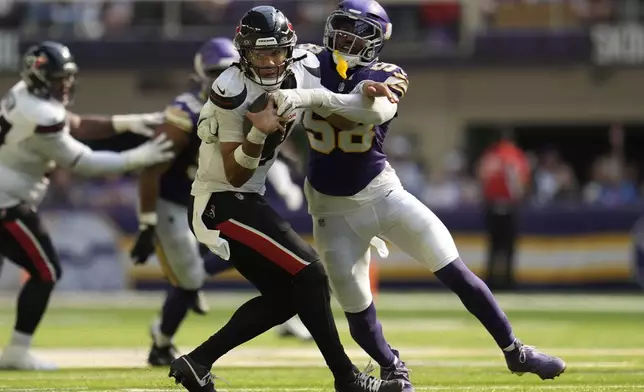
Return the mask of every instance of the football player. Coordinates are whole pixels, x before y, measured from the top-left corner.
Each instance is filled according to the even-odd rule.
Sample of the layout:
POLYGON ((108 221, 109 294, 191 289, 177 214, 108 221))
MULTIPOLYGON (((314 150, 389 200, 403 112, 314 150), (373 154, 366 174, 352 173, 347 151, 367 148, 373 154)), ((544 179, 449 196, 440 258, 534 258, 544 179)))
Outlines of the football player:
POLYGON ((44 42, 28 49, 23 59, 21 81, 12 87, 0 102, 0 257, 4 256, 29 272, 29 278, 25 283, 17 299, 17 317, 11 341, 0 356, 0 369, 47 370, 56 367, 32 356, 29 351, 33 335, 46 310, 52 288, 61 276, 61 266, 49 235, 41 223, 36 210, 45 195, 49 183, 48 176, 58 165, 83 175, 92 176, 124 172, 165 161, 172 157, 172 143, 163 136, 121 153, 94 151, 74 138, 91 139, 103 138, 128 130, 150 135, 153 131, 149 126, 155 115, 129 115, 108 117, 90 116, 78 116, 67 111, 66 106, 71 102, 78 68, 68 48, 57 42, 44 42))
MULTIPOLYGON (((321 83, 330 90, 339 93, 351 91, 367 79, 385 83, 398 99, 385 98, 371 86, 366 86, 365 93, 387 106, 383 121, 349 121, 322 109, 307 110, 302 119, 311 147, 305 191, 314 225, 314 240, 329 277, 332 290, 345 312, 353 339, 381 366, 381 379, 403 379, 407 391, 413 391, 407 368, 397 352, 388 345, 376 316, 369 280, 370 244, 380 247, 385 244, 378 237, 388 240, 433 271, 437 278, 458 295, 464 305, 488 330, 504 354, 509 369, 515 373, 535 373, 543 379, 554 378, 565 370, 566 365, 561 359, 544 354, 516 339, 506 316, 487 287, 461 260, 451 235, 444 225, 429 209, 403 188, 383 150, 383 143, 391 121, 397 113, 397 100, 403 99, 409 83, 407 74, 397 65, 379 62, 378 56, 385 43, 391 37, 392 26, 385 10, 375 0, 344 0, 327 19, 322 47, 307 44, 307 49, 315 53, 320 63, 321 83)), ((284 89, 282 95, 295 95, 284 89)))
MULTIPOLYGON (((201 256, 198 243, 188 226, 187 213, 190 196, 190 189, 196 170, 200 142, 196 130, 200 111, 207 98, 213 81, 227 68, 240 59, 231 39, 219 37, 210 39, 201 46, 194 58, 194 72, 190 89, 174 98, 165 110, 165 122, 156 129, 159 134, 165 134, 174 144, 175 159, 143 170, 139 179, 139 233, 130 254, 135 264, 144 264, 155 251, 160 264, 171 285, 161 310, 159 319, 154 321, 151 327, 152 346, 148 356, 148 363, 153 366, 167 366, 175 359, 177 352, 172 340, 190 308, 203 315, 208 308, 199 291, 204 283, 205 275, 204 262, 216 266, 218 273, 233 265, 211 253, 201 256)), ((293 193, 288 167, 269 176, 279 192, 289 197, 288 201, 295 207, 299 208, 304 200, 300 189, 293 193)), ((299 328, 298 319, 283 324, 281 333, 289 333, 304 339, 309 339, 308 330, 299 328)))
POLYGON ((270 6, 258 6, 246 13, 238 25, 234 42, 240 53, 240 63, 224 71, 212 85, 208 101, 201 110, 198 132, 202 141, 199 152, 199 164, 193 186, 189 220, 197 239, 215 253, 230 261, 259 291, 260 295, 242 305, 225 326, 194 350, 172 362, 169 374, 190 391, 215 391, 210 370, 214 362, 229 351, 297 314, 311 333, 334 377, 336 391, 402 391, 403 383, 398 380, 384 382, 358 370, 345 353, 339 338, 331 310, 329 288, 324 270, 312 248, 294 232, 290 225, 269 206, 263 197, 267 172, 274 162, 281 145, 290 132, 299 112, 284 112, 284 118, 278 117, 272 98, 266 98, 266 91, 275 92, 285 88, 297 88, 310 106, 330 106, 345 116, 378 111, 369 98, 359 94, 347 95, 332 94, 319 86, 319 61, 306 51, 295 50, 296 35, 290 23, 283 13, 270 6))

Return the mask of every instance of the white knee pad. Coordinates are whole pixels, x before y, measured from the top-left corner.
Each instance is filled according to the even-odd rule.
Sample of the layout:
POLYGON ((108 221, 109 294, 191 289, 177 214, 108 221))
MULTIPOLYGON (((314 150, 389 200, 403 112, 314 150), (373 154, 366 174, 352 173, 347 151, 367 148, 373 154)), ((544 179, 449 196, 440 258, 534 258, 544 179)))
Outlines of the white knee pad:
POLYGON ((369 267, 369 262, 351 263, 349 258, 342 258, 343 252, 327 251, 320 255, 328 276, 332 293, 345 312, 352 313, 357 313, 363 311, 370 305, 373 300, 370 284, 369 267))

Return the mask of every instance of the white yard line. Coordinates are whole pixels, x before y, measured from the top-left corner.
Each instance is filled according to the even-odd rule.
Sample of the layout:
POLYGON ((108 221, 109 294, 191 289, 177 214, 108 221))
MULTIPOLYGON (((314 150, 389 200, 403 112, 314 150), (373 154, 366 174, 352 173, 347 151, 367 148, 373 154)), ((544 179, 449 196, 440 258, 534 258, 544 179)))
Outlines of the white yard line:
MULTIPOLYGON (((644 302, 640 296, 632 295, 564 294, 553 294, 531 293, 529 294, 499 294, 497 297, 502 307, 507 310, 556 311, 561 310, 591 312, 629 312, 644 313, 644 302)), ((51 303, 52 308, 85 308, 90 307, 94 309, 107 308, 142 308, 147 309, 159 307, 163 298, 163 292, 147 292, 123 291, 125 292, 101 293, 84 292, 80 293, 58 292, 54 294, 51 303)), ((440 292, 415 292, 393 293, 383 292, 375 299, 380 310, 446 310, 461 309, 462 305, 457 297, 450 293, 440 292)), ((256 295, 253 291, 217 291, 206 293, 211 309, 234 309, 250 298, 256 295)), ((15 304, 15 293, 0 293, 0 308, 13 308, 15 304)), ((337 303, 333 301, 334 309, 339 309, 337 303)))
MULTIPOLYGON (((147 348, 87 348, 77 349, 42 348, 34 350, 35 354, 42 358, 56 363, 63 368, 141 368, 146 366, 147 348)), ((267 347, 246 348, 241 347, 222 357, 217 365, 223 367, 325 367, 324 363, 318 350, 314 347, 287 348, 267 347)), ((401 352, 407 362, 412 366, 451 367, 503 367, 504 363, 499 351, 494 349, 461 349, 401 348, 401 352)), ((644 358, 644 349, 591 349, 560 348, 547 350, 568 359, 569 366, 580 368, 629 368, 638 365, 630 360, 610 360, 611 357, 636 359, 640 357, 644 358), (596 357, 597 361, 587 360, 596 357)), ((348 348, 346 353, 358 363, 368 361, 368 357, 362 350, 355 348, 348 348)), ((190 347, 181 347, 181 352, 190 352, 190 347)))

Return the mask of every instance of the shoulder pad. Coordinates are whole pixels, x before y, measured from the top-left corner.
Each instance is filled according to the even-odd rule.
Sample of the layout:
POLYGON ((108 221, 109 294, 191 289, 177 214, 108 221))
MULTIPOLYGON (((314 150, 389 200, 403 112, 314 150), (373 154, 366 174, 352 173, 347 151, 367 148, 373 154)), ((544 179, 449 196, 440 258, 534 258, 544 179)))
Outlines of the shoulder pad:
POLYGON ((214 81, 211 87, 209 98, 216 106, 226 110, 233 110, 241 106, 246 100, 248 93, 244 75, 240 69, 236 67, 229 67, 214 81))
POLYGON ((47 127, 60 124, 66 122, 67 111, 63 104, 53 101, 42 99, 32 95, 25 89, 17 89, 12 91, 15 95, 15 105, 14 110, 18 111, 27 119, 37 125, 47 127))
POLYGON ((320 66, 320 62, 316 55, 309 51, 304 50, 296 48, 293 53, 294 58, 299 58, 305 56, 304 58, 296 63, 295 62, 296 66, 300 65, 311 75, 317 78, 321 78, 320 66))
POLYGON ((379 82, 384 82, 401 98, 405 95, 409 85, 409 81, 408 76, 402 68, 394 64, 381 62, 373 64, 369 67, 369 79, 379 82))

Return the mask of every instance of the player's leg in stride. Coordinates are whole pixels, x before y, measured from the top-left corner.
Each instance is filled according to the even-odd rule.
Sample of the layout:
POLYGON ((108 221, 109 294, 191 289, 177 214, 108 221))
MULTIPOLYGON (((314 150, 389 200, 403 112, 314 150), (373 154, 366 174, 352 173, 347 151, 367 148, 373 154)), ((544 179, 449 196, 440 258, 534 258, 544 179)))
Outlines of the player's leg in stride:
POLYGON ((476 317, 492 336, 503 353, 509 370, 515 374, 534 373, 542 379, 552 379, 565 371, 566 365, 562 359, 545 354, 533 347, 525 345, 514 336, 510 322, 487 285, 464 264, 460 257, 452 237, 447 228, 433 212, 413 196, 401 188, 395 191, 377 204, 378 217, 389 216, 384 222, 389 225, 382 235, 412 257, 427 266, 443 284, 458 296, 467 310, 476 317))
POLYGON ((23 268, 29 273, 29 277, 23 286, 17 300, 17 309, 14 329, 9 343, 4 349, 0 358, 0 369, 37 370, 52 370, 57 369, 55 365, 39 359, 31 355, 29 351, 35 331, 46 311, 50 295, 56 283, 61 278, 61 270, 58 257, 49 236, 44 230, 38 217, 34 211, 25 204, 10 208, 0 208, 0 254, 5 256, 23 268))

